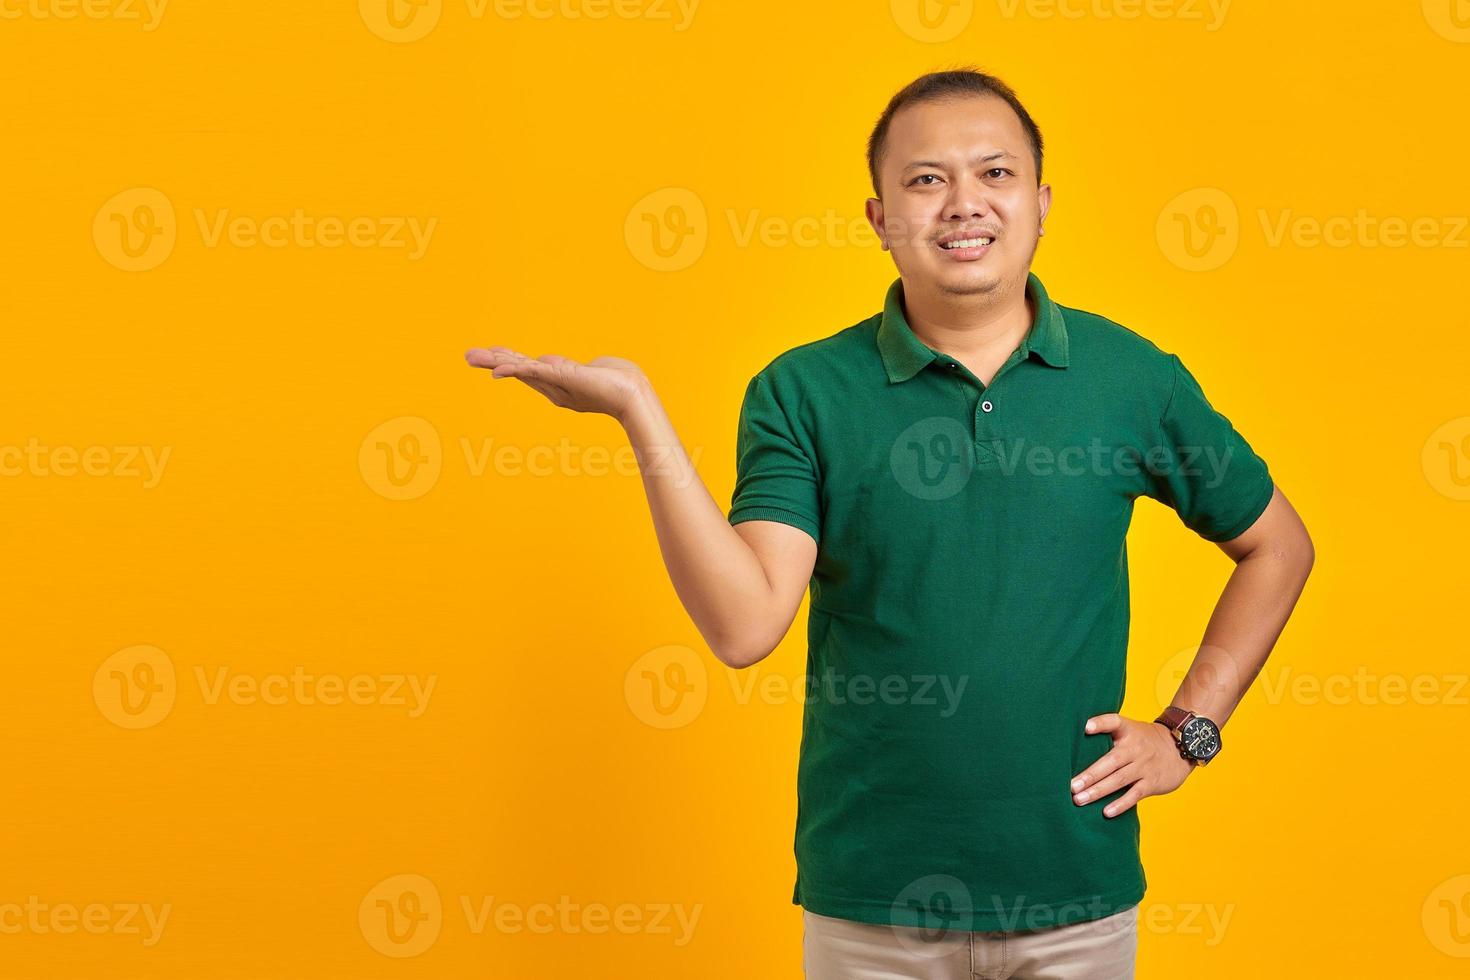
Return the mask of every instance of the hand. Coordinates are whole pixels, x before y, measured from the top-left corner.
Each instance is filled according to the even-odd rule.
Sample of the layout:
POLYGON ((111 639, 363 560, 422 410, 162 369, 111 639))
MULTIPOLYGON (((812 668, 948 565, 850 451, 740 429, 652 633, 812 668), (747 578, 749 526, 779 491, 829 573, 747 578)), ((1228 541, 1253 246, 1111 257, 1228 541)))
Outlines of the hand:
POLYGON ((1172 734, 1163 724, 1126 718, 1115 712, 1087 719, 1087 732, 1112 732, 1113 748, 1072 780, 1073 802, 1080 805, 1100 799, 1131 783, 1125 794, 1104 808, 1105 817, 1120 815, 1144 797, 1172 792, 1181 785, 1196 765, 1182 757, 1172 734))
POLYGON ((647 378, 637 365, 623 358, 603 356, 584 364, 569 358, 548 354, 535 360, 504 346, 471 349, 465 356, 470 366, 490 368, 494 378, 515 377, 545 395, 553 404, 579 412, 595 412, 609 415, 621 421, 629 409, 648 388, 647 378))

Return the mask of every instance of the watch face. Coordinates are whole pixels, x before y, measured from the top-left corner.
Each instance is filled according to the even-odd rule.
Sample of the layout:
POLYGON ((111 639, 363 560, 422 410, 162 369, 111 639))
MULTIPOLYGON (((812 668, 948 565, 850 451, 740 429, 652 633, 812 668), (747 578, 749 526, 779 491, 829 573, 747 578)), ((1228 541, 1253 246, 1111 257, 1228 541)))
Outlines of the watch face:
POLYGON ((1188 722, 1181 731, 1181 746, 1191 757, 1203 761, 1210 759, 1218 753, 1221 747, 1220 734, 1216 725, 1209 718, 1195 717, 1188 722))

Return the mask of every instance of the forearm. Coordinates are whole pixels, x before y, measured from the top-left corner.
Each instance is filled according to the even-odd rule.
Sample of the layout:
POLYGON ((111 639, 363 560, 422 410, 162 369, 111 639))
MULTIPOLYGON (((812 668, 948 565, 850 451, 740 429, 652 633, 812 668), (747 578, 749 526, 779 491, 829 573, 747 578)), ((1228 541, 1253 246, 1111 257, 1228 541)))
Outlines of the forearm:
POLYGON ((1199 651, 1172 702, 1210 719, 1222 728, 1264 665, 1297 602, 1310 571, 1312 560, 1309 545, 1305 550, 1261 548, 1237 562, 1206 627, 1199 651))
POLYGON ((661 554, 678 597, 711 650, 722 662, 739 667, 761 655, 760 625, 773 621, 773 591, 758 557, 728 521, 723 509, 712 498, 684 449, 665 410, 648 385, 620 418, 637 458, 661 554))

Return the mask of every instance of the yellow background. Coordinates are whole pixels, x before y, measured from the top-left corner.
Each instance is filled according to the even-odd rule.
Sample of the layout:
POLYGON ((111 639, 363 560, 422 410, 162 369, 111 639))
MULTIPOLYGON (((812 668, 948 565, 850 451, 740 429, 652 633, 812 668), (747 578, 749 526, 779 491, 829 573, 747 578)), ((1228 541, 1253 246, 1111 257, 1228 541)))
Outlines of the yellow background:
MULTIPOLYGON (((724 670, 705 649, 667 581, 638 480, 615 422, 555 409, 527 387, 463 365, 467 346, 635 359, 652 378, 715 500, 729 506, 737 409, 747 379, 778 353, 874 314, 895 271, 862 224, 865 137, 889 96, 918 73, 973 62, 1013 83, 1044 130, 1054 206, 1035 267, 1057 301, 1107 314, 1178 354, 1264 458, 1314 535, 1318 566, 1273 658, 1225 730, 1226 754, 1175 794, 1141 803, 1146 871, 1138 976, 1449 977, 1470 974, 1470 847, 1465 843, 1463 573, 1470 505, 1465 134, 1457 119, 1470 65, 1470 10, 1459 4, 1232 3, 1221 20, 1199 0, 931 3, 801 5, 704 0, 687 20, 670 0, 399 6, 397 28, 380 3, 173 1, 153 22, 139 0, 0 0, 4 359, 0 398, 3 525, 5 804, 0 813, 0 975, 7 977, 799 977, 801 925, 790 897, 805 611, 778 652, 747 674, 724 670), (435 221, 421 256, 368 239, 335 248, 302 234, 274 247, 206 234, 222 214, 257 224, 299 211, 310 218, 435 221), (299 672, 375 684, 366 704, 211 693, 221 670, 248 683, 299 672), (624 931, 577 917, 544 932, 468 918, 488 900, 527 912, 545 903, 643 918, 624 931), (17 922, 31 895, 49 907, 104 907, 113 927, 64 932, 17 922), (643 671, 675 680, 681 664, 691 699, 672 721, 648 704, 643 671), (414 950, 375 927, 379 898, 424 915, 414 950), (154 718, 131 715, 116 691, 153 664, 154 718), (156 943, 119 922, 128 903, 170 911, 156 943), (416 717, 388 694, 392 675, 436 684, 416 717), (163 231, 132 261, 121 250, 118 220, 163 231), (690 939, 652 927, 656 907, 699 913, 690 939), (647 231, 686 229, 686 253, 659 257, 647 231), (143 448, 169 457, 152 485, 141 472, 143 448), (1392 244, 1394 221, 1420 229, 1416 240, 1392 244), (66 464, 95 446, 90 475, 66 464)), ((1156 502, 1140 501, 1130 541, 1135 610, 1126 714, 1149 719, 1171 693, 1230 567, 1156 502)))

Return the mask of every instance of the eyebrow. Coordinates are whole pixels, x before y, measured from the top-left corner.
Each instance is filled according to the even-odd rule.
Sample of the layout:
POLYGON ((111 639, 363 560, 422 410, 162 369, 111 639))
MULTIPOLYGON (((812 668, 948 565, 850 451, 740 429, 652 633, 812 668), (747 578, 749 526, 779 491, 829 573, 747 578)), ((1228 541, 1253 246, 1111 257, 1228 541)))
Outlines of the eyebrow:
MULTIPOLYGON (((995 160, 1015 156, 1008 151, 1000 150, 973 159, 972 164, 986 163, 995 160)), ((931 167, 941 169, 945 166, 942 162, 922 160, 910 162, 899 173, 903 173, 909 170, 922 167, 931 167)))

